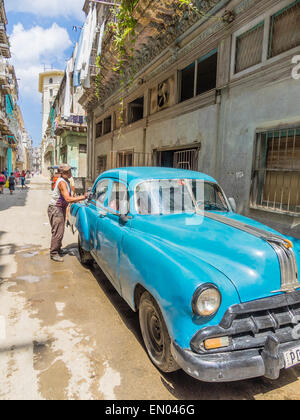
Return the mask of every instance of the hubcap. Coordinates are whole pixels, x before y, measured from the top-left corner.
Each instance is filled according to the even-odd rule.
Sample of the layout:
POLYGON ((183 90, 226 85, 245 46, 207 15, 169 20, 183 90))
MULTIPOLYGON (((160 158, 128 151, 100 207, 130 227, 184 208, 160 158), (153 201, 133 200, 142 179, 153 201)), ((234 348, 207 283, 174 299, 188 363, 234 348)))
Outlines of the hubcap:
POLYGON ((145 315, 145 321, 147 345, 149 351, 150 351, 151 355, 155 360, 159 362, 159 361, 163 355, 164 349, 164 344, 162 331, 161 322, 158 315, 153 308, 148 308, 148 309, 145 315))

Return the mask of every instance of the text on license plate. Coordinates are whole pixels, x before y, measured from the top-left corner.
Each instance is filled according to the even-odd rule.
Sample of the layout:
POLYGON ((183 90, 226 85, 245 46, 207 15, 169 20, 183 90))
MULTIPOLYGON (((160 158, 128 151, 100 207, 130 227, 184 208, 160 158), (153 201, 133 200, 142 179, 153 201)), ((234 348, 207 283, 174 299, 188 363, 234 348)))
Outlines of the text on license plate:
POLYGON ((300 346, 295 348, 289 350, 289 351, 284 352, 285 368, 287 368, 300 364, 300 346))

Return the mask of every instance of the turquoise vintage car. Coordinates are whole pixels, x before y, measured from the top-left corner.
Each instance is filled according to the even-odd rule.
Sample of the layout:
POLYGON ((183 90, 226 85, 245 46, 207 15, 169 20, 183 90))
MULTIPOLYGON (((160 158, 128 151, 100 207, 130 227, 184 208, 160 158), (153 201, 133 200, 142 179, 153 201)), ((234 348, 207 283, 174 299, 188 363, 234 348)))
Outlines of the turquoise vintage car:
POLYGON ((72 205, 70 223, 79 230, 78 244, 81 263, 88 264, 95 260, 119 293, 134 311, 138 311, 141 331, 150 359, 162 372, 170 372, 181 368, 190 375, 202 381, 217 382, 231 381, 260 376, 277 379, 281 369, 300 364, 300 287, 297 268, 300 263, 300 250, 299 241, 285 236, 255 221, 236 214, 233 199, 227 199, 223 191, 214 179, 202 173, 175 169, 145 167, 141 168, 124 168, 107 171, 98 177, 86 203, 72 205))

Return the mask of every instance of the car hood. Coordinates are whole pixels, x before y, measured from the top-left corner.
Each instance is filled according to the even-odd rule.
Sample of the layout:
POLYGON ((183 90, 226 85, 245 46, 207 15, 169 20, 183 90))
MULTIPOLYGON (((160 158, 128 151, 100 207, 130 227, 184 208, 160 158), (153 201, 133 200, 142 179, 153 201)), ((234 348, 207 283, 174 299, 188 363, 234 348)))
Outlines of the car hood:
MULTIPOLYGON (((178 248, 196 259, 200 259, 223 273, 234 285, 242 302, 268 297, 281 289, 281 276, 279 260, 275 251, 269 243, 258 237, 237 228, 201 215, 169 215, 167 216, 137 216, 132 223, 132 227, 148 235, 152 235, 164 242, 168 242, 171 248, 178 248)), ((251 219, 232 213, 221 213, 226 217, 266 231, 284 237, 274 230, 251 219)), ((299 250, 295 250, 298 267, 300 266, 299 250)), ((192 271, 194 267, 189 267, 192 271)))

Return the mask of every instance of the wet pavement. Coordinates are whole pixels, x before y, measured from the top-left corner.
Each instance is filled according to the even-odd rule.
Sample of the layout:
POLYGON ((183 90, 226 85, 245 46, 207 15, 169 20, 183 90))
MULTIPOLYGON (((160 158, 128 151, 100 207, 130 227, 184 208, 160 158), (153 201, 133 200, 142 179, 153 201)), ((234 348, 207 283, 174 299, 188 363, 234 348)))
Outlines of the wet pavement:
POLYGON ((300 399, 300 366, 282 372, 280 380, 272 381, 262 378, 226 384, 206 384, 193 379, 181 371, 163 375, 152 365, 146 354, 142 340, 137 316, 116 292, 99 268, 86 269, 78 262, 77 237, 67 230, 64 244, 68 251, 63 264, 50 261, 48 252, 50 232, 46 211, 50 192, 48 181, 40 176, 32 180, 31 187, 26 191, 17 191, 14 197, 0 196, 1 225, 0 232, 0 379, 0 399, 44 399, 161 400, 262 399, 300 399))

